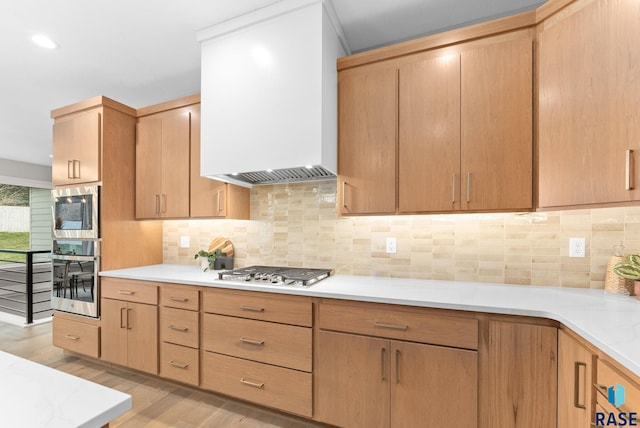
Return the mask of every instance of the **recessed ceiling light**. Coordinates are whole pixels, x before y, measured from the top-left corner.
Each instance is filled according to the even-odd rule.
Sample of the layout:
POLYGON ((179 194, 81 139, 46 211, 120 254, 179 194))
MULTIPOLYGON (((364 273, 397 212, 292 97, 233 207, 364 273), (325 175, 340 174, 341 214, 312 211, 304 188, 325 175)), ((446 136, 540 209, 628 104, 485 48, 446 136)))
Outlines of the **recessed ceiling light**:
POLYGON ((309 169, 313 169, 315 167, 312 165, 306 165, 305 168, 309 169))
POLYGON ((32 41, 39 46, 45 48, 50 49, 54 49, 58 46, 57 45, 56 43, 46 36, 42 34, 37 34, 33 36, 32 37, 32 41))

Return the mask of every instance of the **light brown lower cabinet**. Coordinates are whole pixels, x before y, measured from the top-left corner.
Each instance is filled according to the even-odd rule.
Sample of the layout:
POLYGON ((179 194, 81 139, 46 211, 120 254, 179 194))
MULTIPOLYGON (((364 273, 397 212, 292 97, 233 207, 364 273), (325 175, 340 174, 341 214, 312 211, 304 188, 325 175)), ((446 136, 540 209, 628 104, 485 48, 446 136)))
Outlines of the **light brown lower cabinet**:
POLYGON ((319 421, 345 427, 415 427, 419 426, 430 427, 442 426, 477 427, 477 351, 422 344, 335 332, 320 331, 318 335, 317 351, 315 417, 319 421))
POLYGON ((158 375, 158 309, 156 305, 143 304, 110 299, 101 299, 101 312, 102 336, 101 340, 102 350, 101 358, 106 361, 118 364, 149 373, 158 375))
POLYGON ((479 404, 481 409, 480 426, 490 428, 496 427, 505 428, 528 428, 555 427, 557 423, 557 327, 553 325, 528 324, 525 317, 521 323, 515 316, 505 320, 489 320, 487 334, 488 342, 482 357, 483 374, 480 380, 479 404))
POLYGON ((53 318, 52 339, 53 345, 74 352, 86 355, 95 358, 100 357, 100 328, 99 321, 84 317, 56 311, 53 318))
POLYGON ((276 366, 256 362, 211 352, 203 352, 202 388, 211 390, 258 404, 278 409, 306 417, 312 417, 311 397, 312 393, 312 374, 276 366))
POLYGON ((593 365, 594 354, 563 330, 558 330, 558 428, 579 428, 588 427, 592 421, 593 407, 593 365))

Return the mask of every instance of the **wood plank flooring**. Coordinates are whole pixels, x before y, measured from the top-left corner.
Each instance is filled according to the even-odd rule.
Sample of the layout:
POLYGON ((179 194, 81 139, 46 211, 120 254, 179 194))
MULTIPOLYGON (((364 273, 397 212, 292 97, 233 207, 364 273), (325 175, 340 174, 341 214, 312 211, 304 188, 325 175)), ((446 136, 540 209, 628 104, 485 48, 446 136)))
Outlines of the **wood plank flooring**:
POLYGON ((200 391, 162 380, 66 354, 60 349, 52 346, 51 323, 47 323, 28 327, 19 327, 0 321, 0 350, 28 359, 132 395, 133 399, 133 409, 110 423, 110 427, 155 427, 178 428, 213 427, 219 428, 234 427, 259 428, 280 427, 295 428, 324 426, 217 395, 200 391))

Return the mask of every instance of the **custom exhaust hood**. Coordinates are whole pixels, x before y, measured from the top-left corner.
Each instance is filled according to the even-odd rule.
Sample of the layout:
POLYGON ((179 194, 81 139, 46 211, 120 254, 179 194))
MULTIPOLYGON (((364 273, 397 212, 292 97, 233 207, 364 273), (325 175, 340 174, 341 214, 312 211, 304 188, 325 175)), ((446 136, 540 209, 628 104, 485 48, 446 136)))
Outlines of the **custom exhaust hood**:
POLYGON ((335 178, 337 170, 337 82, 336 59, 350 53, 330 0, 283 0, 269 6, 200 31, 198 35, 202 53, 201 88, 201 176, 250 187, 255 184, 267 184, 335 178))

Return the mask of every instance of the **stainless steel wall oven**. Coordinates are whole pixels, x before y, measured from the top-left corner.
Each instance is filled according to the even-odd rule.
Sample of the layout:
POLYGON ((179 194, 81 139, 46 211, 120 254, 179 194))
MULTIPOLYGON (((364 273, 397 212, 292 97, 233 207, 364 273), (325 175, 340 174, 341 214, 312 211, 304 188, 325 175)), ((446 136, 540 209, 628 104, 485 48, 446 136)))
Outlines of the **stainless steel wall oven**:
POLYGON ((64 239, 68 238, 77 239, 100 239, 99 218, 100 186, 96 185, 89 186, 85 186, 58 188, 52 190, 53 202, 52 208, 53 222, 53 235, 54 239, 64 239))
POLYGON ((98 273, 100 268, 100 240, 70 240, 54 240, 52 258, 53 271, 51 304, 53 309, 93 317, 99 317, 99 298, 100 298, 98 273))

